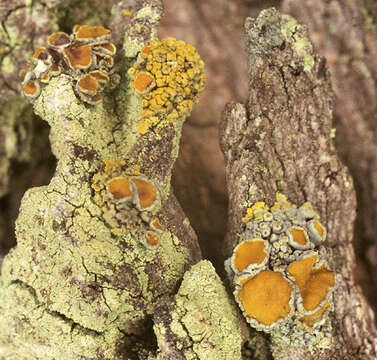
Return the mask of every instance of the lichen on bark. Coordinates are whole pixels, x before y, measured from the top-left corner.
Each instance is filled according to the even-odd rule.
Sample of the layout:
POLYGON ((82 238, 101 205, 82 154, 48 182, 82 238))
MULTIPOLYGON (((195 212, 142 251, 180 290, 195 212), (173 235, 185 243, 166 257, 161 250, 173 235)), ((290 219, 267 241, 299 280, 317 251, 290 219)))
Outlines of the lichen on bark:
POLYGON ((229 257, 239 235, 245 231, 245 225, 242 220, 246 213, 246 208, 258 201, 263 201, 272 206, 276 192, 284 193, 296 205, 309 200, 318 211, 327 229, 326 251, 321 252, 337 275, 337 287, 332 300, 336 309, 330 316, 333 327, 333 340, 330 349, 322 350, 312 346, 303 338, 301 346, 293 346, 277 333, 272 334, 269 349, 274 359, 353 359, 358 357, 372 359, 376 354, 376 332, 373 323, 374 318, 353 277, 354 251, 351 245, 355 212, 355 195, 349 173, 337 156, 331 138, 332 95, 329 74, 324 60, 313 51, 305 27, 297 23, 291 16, 283 15, 272 8, 261 12, 257 19, 247 19, 245 26, 247 55, 249 64, 249 84, 250 92, 247 105, 230 104, 225 108, 221 134, 221 144, 226 159, 228 191, 230 203, 225 256, 229 257), (359 330, 356 335, 354 325, 359 330))
POLYGON ((225 288, 210 261, 203 260, 186 272, 183 281, 172 303, 158 308, 154 315, 154 329, 156 334, 159 349, 156 359, 204 359, 216 360, 221 359, 241 359, 241 347, 243 340, 241 329, 241 322, 234 303, 229 297, 225 288))
POLYGON ((113 91, 105 94, 103 104, 95 106, 86 105, 75 96, 71 77, 64 74, 50 80, 34 103, 34 111, 51 126, 50 138, 52 150, 58 161, 55 173, 48 186, 29 189, 24 196, 16 226, 17 245, 4 260, 2 271, 1 297, 5 299, 1 305, 0 358, 5 359, 16 356, 32 359, 80 358, 85 359, 119 359, 135 356, 144 348, 153 347, 153 337, 147 340, 145 333, 151 330, 151 317, 156 307, 165 297, 173 294, 186 269, 200 258, 200 252, 195 235, 189 225, 181 226, 184 216, 170 189, 171 170, 178 153, 178 145, 184 116, 178 117, 173 124, 158 127, 141 136, 135 128, 140 119, 140 98, 129 86, 127 70, 135 61, 139 50, 156 36, 155 28, 162 13, 162 7, 146 3, 134 16, 126 30, 123 48, 119 55, 115 70, 121 77, 120 86, 113 91), (156 249, 147 249, 139 238, 144 230, 143 224, 117 234, 104 219, 104 209, 93 200, 92 177, 103 165, 103 160, 113 158, 138 168, 143 175, 154 181, 159 192, 161 206, 156 211, 166 227, 160 237, 160 246, 156 249), (61 350, 66 346, 70 348, 65 353, 61 350), (55 351, 46 350, 50 345, 55 351))

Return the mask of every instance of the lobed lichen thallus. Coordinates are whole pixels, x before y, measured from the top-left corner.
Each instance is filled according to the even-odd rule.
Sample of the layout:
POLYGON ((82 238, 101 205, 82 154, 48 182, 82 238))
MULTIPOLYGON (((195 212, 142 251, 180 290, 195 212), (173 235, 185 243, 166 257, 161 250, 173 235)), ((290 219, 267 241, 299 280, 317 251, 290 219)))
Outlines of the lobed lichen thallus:
POLYGON ((75 25, 71 35, 61 32, 54 33, 48 37, 47 43, 47 47, 40 47, 34 53, 32 59, 33 68, 29 71, 23 70, 19 73, 22 79, 22 90, 24 95, 32 101, 39 96, 41 89, 41 83, 44 84, 48 83, 51 77, 64 73, 70 75, 75 81, 75 89, 76 93, 82 101, 92 105, 99 104, 102 100, 102 92, 106 86, 114 87, 119 79, 117 75, 113 73, 114 57, 116 53, 116 47, 110 40, 111 34, 110 30, 101 26, 75 25))
POLYGON ((234 296, 249 324, 258 330, 269 332, 277 331, 290 343, 302 344, 304 338, 313 345, 326 348, 331 342, 331 323, 328 317, 332 304, 331 296, 335 285, 335 279, 334 272, 329 269, 327 264, 316 248, 326 239, 326 230, 319 220, 319 216, 308 201, 299 208, 288 202, 285 196, 277 193, 275 204, 270 208, 263 202, 257 202, 251 208, 247 209, 247 213, 243 220, 246 224, 246 229, 232 255, 226 262, 226 267, 235 287, 234 296))

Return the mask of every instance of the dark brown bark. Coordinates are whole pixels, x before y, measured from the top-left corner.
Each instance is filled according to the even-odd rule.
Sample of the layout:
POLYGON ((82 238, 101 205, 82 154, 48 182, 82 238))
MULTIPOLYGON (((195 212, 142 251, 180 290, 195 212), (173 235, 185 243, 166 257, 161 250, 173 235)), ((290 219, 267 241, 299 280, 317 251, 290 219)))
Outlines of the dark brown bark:
POLYGON ((318 51, 325 56, 332 76, 334 95, 334 123, 336 130, 335 143, 342 159, 349 168, 354 181, 357 197, 358 207, 355 231, 355 248, 358 260, 358 266, 356 276, 363 288, 375 310, 377 309, 377 294, 375 290, 377 285, 377 276, 370 274, 377 274, 377 235, 375 223, 377 218, 377 109, 376 105, 377 93, 377 2, 372 0, 357 0, 345 1, 341 0, 325 1, 321 0, 307 1, 285 0, 282 7, 284 11, 291 14, 307 25, 313 42, 318 51))
POLYGON ((230 204, 226 252, 228 257, 239 235, 245 228, 241 219, 245 214, 245 201, 251 204, 257 201, 264 201, 271 205, 277 192, 285 193, 290 201, 298 205, 309 200, 319 212, 328 232, 325 245, 328 262, 337 274, 338 283, 334 296, 335 309, 332 317, 335 341, 333 348, 328 351, 319 351, 311 355, 307 352, 303 341, 303 348, 282 348, 272 344, 272 352, 275 359, 354 359, 358 356, 373 360, 376 356, 377 342, 373 314, 366 302, 353 276, 355 257, 352 245, 353 229, 356 205, 352 180, 345 166, 340 162, 331 139, 332 101, 330 78, 324 58, 317 55, 305 41, 307 34, 304 27, 296 26, 287 31, 288 20, 272 9, 262 13, 256 20, 248 19, 245 26, 247 55, 249 63, 249 81, 250 93, 247 105, 231 103, 225 108, 221 144, 226 158, 227 182, 230 204))

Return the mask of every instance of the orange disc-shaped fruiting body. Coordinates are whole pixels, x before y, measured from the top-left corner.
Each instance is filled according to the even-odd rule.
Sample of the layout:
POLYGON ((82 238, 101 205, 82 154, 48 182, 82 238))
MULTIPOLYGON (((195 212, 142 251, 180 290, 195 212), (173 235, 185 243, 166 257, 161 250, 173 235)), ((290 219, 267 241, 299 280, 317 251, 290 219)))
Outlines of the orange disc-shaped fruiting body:
POLYGON ((292 306, 292 300, 293 289, 290 283, 281 273, 267 270, 262 270, 257 275, 247 277, 241 281, 241 287, 235 292, 236 298, 240 305, 248 321, 255 326, 261 325, 262 328, 267 329, 287 317, 291 310, 292 306))
POLYGON ((81 45, 81 46, 65 48, 63 52, 66 59, 70 67, 76 69, 74 68, 81 69, 86 69, 90 67, 92 63, 92 49, 90 45, 81 45))
POLYGON ((132 189, 130 183, 128 179, 124 177, 115 177, 108 182, 107 187, 108 190, 111 194, 115 200, 123 200, 130 199, 132 195, 132 189))
POLYGON ((87 95, 92 95, 92 96, 96 94, 98 89, 98 82, 95 77, 89 74, 86 74, 79 79, 76 84, 76 89, 77 91, 87 95))
POLYGON ((38 60, 42 60, 44 61, 48 59, 49 55, 46 49, 47 48, 41 47, 34 52, 33 56, 33 60, 34 62, 38 62, 38 60))
POLYGON ((151 228, 152 228, 157 231, 161 232, 164 231, 164 228, 162 224, 161 223, 158 218, 154 218, 150 223, 151 228))
POLYGON ((110 81, 110 79, 108 75, 104 72, 99 70, 94 70, 96 71, 92 71, 88 74, 90 75, 96 79, 100 84, 105 85, 109 83, 110 81))
POLYGON ((40 86, 38 81, 36 80, 27 80, 23 85, 23 89, 25 96, 32 99, 38 97, 40 93, 40 86))
POLYGON ((93 46, 94 51, 105 54, 105 55, 114 56, 116 53, 116 47, 113 43, 109 42, 102 42, 104 43, 100 43, 93 46))
POLYGON ((292 277, 299 288, 302 299, 302 305, 305 311, 310 312, 317 311, 319 306, 325 301, 332 288, 334 287, 335 281, 334 273, 327 269, 325 265, 316 268, 314 267, 318 260, 318 255, 312 253, 310 256, 306 256, 290 264, 288 268, 288 274, 292 277))
POLYGON ((296 249, 300 249, 302 250, 306 249, 310 249, 312 245, 311 244, 309 238, 305 229, 299 226, 292 226, 287 230, 288 240, 289 245, 296 249))
POLYGON ((308 222, 308 229, 309 235, 312 241, 316 244, 318 244, 322 242, 326 239, 326 229, 318 220, 314 219, 308 222))
POLYGON ((159 200, 159 195, 156 187, 153 182, 145 178, 137 177, 133 177, 131 180, 135 187, 135 199, 136 207, 141 211, 148 210, 152 210, 157 204, 159 200))
POLYGON ((101 94, 98 93, 93 96, 85 98, 85 101, 90 104, 93 105, 97 105, 101 103, 103 98, 101 94))
POLYGON ((142 71, 136 75, 136 76, 133 83, 134 88, 136 92, 140 94, 144 94, 154 88, 156 84, 153 75, 148 72, 142 71))
POLYGON ((74 35, 76 40, 83 42, 89 42, 102 40, 109 39, 110 35, 110 30, 105 28, 102 26, 77 25, 76 25, 75 25, 73 29, 74 35))
POLYGON ((235 273, 239 273, 243 271, 248 268, 251 270, 265 265, 268 260, 268 242, 262 239, 254 239, 241 242, 235 249, 232 258, 231 262, 232 268, 235 273))
POLYGON ((152 231, 146 231, 144 241, 144 243, 147 248, 154 249, 158 247, 160 243, 159 235, 156 232, 152 231))
POLYGON ((330 308, 331 304, 328 302, 326 302, 320 309, 313 314, 305 316, 299 319, 301 321, 310 328, 313 327, 314 324, 323 318, 324 313, 330 308))
POLYGON ((141 57, 145 59, 145 57, 146 59, 151 52, 152 50, 152 47, 149 45, 145 45, 147 46, 144 46, 140 53, 141 57))
POLYGON ((63 48, 64 48, 70 45, 71 44, 71 40, 68 34, 67 34, 63 32, 57 32, 59 33, 54 33, 48 37, 47 43, 48 41, 48 46, 56 49, 63 48))
POLYGON ((44 74, 41 78, 41 82, 44 83, 48 83, 50 80, 50 75, 51 74, 48 73, 44 74))
POLYGON ((20 70, 18 75, 22 82, 23 81, 24 81, 25 78, 27 73, 27 70, 23 69, 20 70))
POLYGON ((50 68, 49 72, 51 76, 56 76, 60 75, 60 74, 62 70, 62 69, 59 65, 55 64, 52 64, 50 68))

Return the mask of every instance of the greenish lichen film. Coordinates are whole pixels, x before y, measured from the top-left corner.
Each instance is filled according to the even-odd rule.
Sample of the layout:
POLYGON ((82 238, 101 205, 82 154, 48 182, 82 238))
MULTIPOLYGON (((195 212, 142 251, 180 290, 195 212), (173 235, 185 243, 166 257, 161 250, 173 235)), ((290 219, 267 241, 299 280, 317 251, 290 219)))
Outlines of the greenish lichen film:
MULTIPOLYGON (((170 173, 176 157, 182 124, 189 111, 182 111, 174 123, 165 127, 169 137, 164 138, 166 175, 150 169, 153 164, 153 143, 164 137, 164 133, 147 132, 143 137, 136 128, 142 120, 142 107, 140 98, 126 80, 110 93, 107 89, 102 93, 103 101, 94 106, 78 94, 77 85, 83 74, 62 71, 41 86, 39 97, 32 97, 35 113, 42 117, 51 127, 50 137, 52 150, 58 161, 55 174, 48 185, 28 190, 24 195, 16 225, 17 246, 6 257, 3 262, 0 295, 3 300, 0 306, 0 360, 19 356, 26 359, 124 359, 120 353, 128 334, 142 334, 160 299, 164 296, 173 296, 185 271, 192 261, 190 248, 170 230, 163 206, 170 194, 170 173), (138 161, 146 148, 151 160, 138 161)), ((137 61, 137 53, 115 66, 125 80, 128 76, 125 69, 137 61)), ((151 14, 151 33, 155 33, 155 14, 151 14)), ((186 85, 194 89, 198 80, 195 76, 186 85)), ((146 9, 143 15, 147 25, 150 11, 146 9)), ((125 36, 125 47, 132 41, 132 36, 125 36)), ((138 51, 147 44, 138 41, 138 51)), ((93 49, 104 44, 90 43, 93 49)), ((158 113, 163 122, 166 115, 158 113)), ((80 28, 74 28, 76 38, 80 28)))

